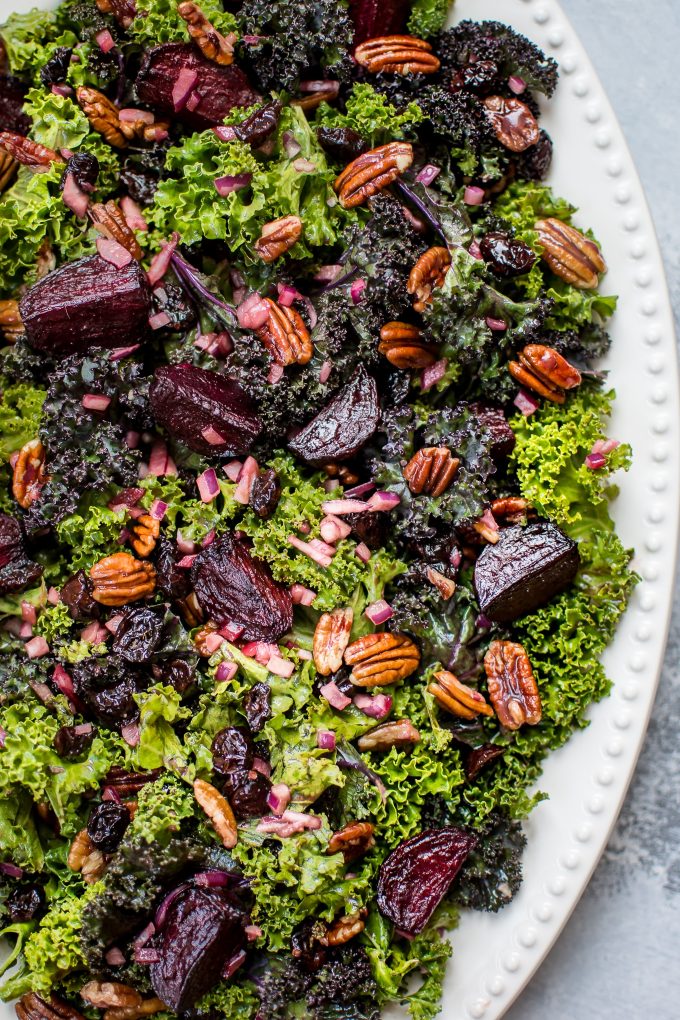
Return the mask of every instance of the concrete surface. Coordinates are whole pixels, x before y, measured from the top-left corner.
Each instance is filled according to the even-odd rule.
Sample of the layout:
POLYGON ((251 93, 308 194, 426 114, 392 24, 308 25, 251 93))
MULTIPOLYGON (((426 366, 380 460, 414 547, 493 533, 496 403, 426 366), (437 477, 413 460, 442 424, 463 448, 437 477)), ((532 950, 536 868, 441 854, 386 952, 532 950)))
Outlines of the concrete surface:
MULTIPOLYGON (((676 583, 675 609, 661 684, 645 746, 619 822, 596 874, 556 946, 523 995, 505 1017, 512 1020, 680 1020, 680 583, 676 583)), ((646 191, 664 255, 679 334, 680 324, 680 11, 680 0, 562 0, 563 6, 587 48, 623 126, 646 191)))

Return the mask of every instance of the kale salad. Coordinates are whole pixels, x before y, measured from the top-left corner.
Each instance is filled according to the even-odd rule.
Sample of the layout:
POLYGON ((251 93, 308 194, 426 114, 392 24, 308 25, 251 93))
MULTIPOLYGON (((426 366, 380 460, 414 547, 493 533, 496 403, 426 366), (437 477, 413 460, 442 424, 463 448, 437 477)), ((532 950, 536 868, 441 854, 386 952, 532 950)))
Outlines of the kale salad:
POLYGON ((574 207, 546 184, 554 146, 539 117, 558 84, 557 64, 504 23, 463 21, 447 29, 447 0, 65 0, 57 9, 10 16, 0 28, 0 931, 5 948, 0 993, 22 1020, 213 1020, 378 1020, 393 1002, 423 1020, 439 1013, 452 931, 463 910, 499 911, 522 884, 523 821, 543 796, 538 783, 545 755, 564 744, 611 687, 600 661, 637 579, 609 514, 613 473, 629 465, 630 449, 607 433, 613 393, 600 366, 616 301, 600 288, 606 256, 574 207))

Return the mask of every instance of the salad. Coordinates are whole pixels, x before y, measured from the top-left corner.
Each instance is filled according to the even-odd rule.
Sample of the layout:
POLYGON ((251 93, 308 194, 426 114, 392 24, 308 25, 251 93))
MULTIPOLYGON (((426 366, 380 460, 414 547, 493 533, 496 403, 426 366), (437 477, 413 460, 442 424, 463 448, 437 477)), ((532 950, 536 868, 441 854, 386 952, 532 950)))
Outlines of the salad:
POLYGON ((186 1018, 377 1020, 390 1003, 403 1003, 415 1020, 438 1014, 452 931, 462 910, 499 911, 522 883, 523 820, 543 797, 537 784, 545 755, 565 742, 611 685, 599 661, 637 580, 609 514, 613 473, 629 466, 630 448, 607 434, 613 394, 600 367, 616 299, 600 289, 606 257, 574 207, 545 184, 553 150, 539 113, 557 86, 557 65, 529 40, 497 21, 448 23, 446 0, 66 0, 55 10, 11 16, 0 28, 0 636, 0 933, 7 946, 0 992, 23 1020, 186 1018))

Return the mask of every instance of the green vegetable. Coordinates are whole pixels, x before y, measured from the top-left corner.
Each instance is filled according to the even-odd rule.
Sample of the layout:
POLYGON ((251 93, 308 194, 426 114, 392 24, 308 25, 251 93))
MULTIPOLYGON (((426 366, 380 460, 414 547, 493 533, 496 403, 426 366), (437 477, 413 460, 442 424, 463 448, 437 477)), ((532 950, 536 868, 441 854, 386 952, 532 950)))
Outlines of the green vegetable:
POLYGON ((73 573, 81 569, 87 570, 101 558, 120 550, 118 539, 123 528, 127 513, 125 507, 113 510, 104 505, 98 505, 102 495, 98 492, 96 496, 89 495, 82 500, 76 512, 66 517, 56 525, 56 531, 59 541, 69 547, 68 572, 73 573))
POLYGON ((169 504, 163 523, 180 529, 184 540, 200 543, 212 529, 219 533, 225 530, 233 518, 242 511, 242 505, 233 500, 233 494, 237 485, 224 479, 218 479, 220 494, 208 504, 193 496, 188 496, 186 489, 175 475, 159 478, 149 476, 140 482, 140 487, 146 491, 140 502, 140 506, 148 511, 156 498, 169 504))
POLYGON ((29 794, 24 792, 18 793, 14 791, 13 796, 0 797, 0 852, 19 866, 34 871, 41 871, 44 863, 44 854, 32 814, 33 803, 29 794))
POLYGON ((12 383, 0 377, 0 390, 2 397, 0 404, 0 461, 6 461, 26 443, 37 437, 42 407, 46 394, 44 390, 22 382, 12 383))
POLYGON ((320 104, 316 118, 317 123, 321 126, 332 128, 349 128, 359 133, 373 148, 390 140, 412 136, 413 132, 408 129, 423 121, 423 114, 415 100, 409 103, 401 113, 380 93, 367 83, 355 83, 346 99, 344 113, 325 102, 320 104))
POLYGON ((39 615, 37 622, 34 628, 34 632, 44 637, 50 646, 69 635, 74 626, 74 622, 65 603, 60 602, 55 605, 47 605, 39 615))
POLYGON ((0 25, 0 35, 12 73, 28 77, 38 85, 39 73, 57 46, 74 46, 78 41, 76 36, 70 31, 63 31, 58 15, 54 12, 34 8, 26 14, 12 13, 4 24, 0 25))
POLYGON ((426 38, 437 35, 446 25, 451 4, 449 0, 414 0, 407 25, 408 32, 419 38, 426 38))
POLYGON ((159 683, 150 687, 145 691, 135 695, 135 699, 140 708, 140 736, 138 745, 131 750, 130 755, 131 760, 137 768, 146 769, 158 768, 164 765, 169 768, 179 767, 185 762, 181 743, 173 728, 173 723, 191 717, 191 710, 180 706, 181 696, 171 687, 159 683))
POLYGON ((142 841, 150 845, 167 846, 180 830, 184 820, 193 818, 196 811, 196 802, 191 788, 174 775, 166 774, 157 780, 142 787, 137 797, 137 810, 127 833, 127 838, 133 841, 142 841))
MULTIPOLYGON (((133 19, 128 31, 129 36, 144 49, 167 42, 187 42, 189 39, 186 22, 177 14, 177 6, 174 0, 145 0, 144 15, 133 19)), ((236 19, 224 10, 219 0, 202 0, 201 10, 217 31, 224 35, 237 31, 236 19)))

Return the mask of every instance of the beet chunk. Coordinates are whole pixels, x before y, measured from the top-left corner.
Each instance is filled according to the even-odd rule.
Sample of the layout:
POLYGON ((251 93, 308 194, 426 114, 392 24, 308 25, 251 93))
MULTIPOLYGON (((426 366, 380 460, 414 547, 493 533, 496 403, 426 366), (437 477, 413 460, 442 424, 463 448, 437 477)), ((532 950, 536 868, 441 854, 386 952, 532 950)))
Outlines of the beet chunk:
POLYGON ((241 638, 246 641, 254 640, 275 641, 291 628, 293 617, 292 599, 289 590, 274 580, 267 564, 263 561, 252 557, 246 544, 228 532, 200 553, 192 565, 191 577, 199 603, 207 618, 221 625, 230 621, 245 627, 241 638))
POLYGON ((0 131, 9 131, 25 135, 29 132, 31 124, 30 118, 23 111, 23 104, 27 90, 26 86, 16 78, 8 75, 0 75, 0 131))
POLYGON ((347 385, 305 426, 288 443, 290 449, 309 464, 319 466, 335 461, 347 460, 356 454, 374 433, 379 423, 380 411, 376 382, 366 371, 363 366, 359 366, 347 385))
POLYGON ((403 32, 405 28, 411 4, 405 0, 350 0, 350 14, 355 26, 354 42, 355 46, 366 39, 403 32))
POLYGON ((145 272, 135 260, 120 270, 95 254, 69 263, 49 274, 29 289, 20 301, 20 311, 29 346, 57 357, 85 353, 94 347, 114 348, 127 346, 138 342, 148 330, 148 320, 151 309, 151 292, 145 272))
POLYGON ((135 84, 135 92, 138 101, 149 106, 156 112, 171 116, 195 129, 200 130, 221 124, 233 107, 247 107, 256 103, 260 97, 251 86, 244 72, 235 65, 221 66, 205 58, 196 47, 188 43, 166 43, 158 46, 148 51, 143 60, 135 84), (193 90, 202 98, 193 111, 185 107, 179 111, 175 110, 172 93, 181 71, 194 71, 197 75, 193 90))
POLYGON ((220 454, 233 456, 246 454, 262 430, 262 424, 254 409, 250 399, 237 383, 215 372, 199 368, 187 363, 158 367, 150 391, 151 406, 157 422, 164 426, 170 435, 198 453, 214 456, 220 454), (210 443, 203 434, 210 429, 221 438, 223 442, 210 443))
POLYGON ((151 982, 157 995, 173 1011, 180 1014, 189 1008, 219 980, 224 963, 245 947, 245 914, 237 899, 225 889, 208 889, 190 888, 170 905, 158 945, 160 959, 150 967, 151 982))
POLYGON ((571 583, 576 575, 580 561, 577 544, 552 523, 540 522, 523 527, 515 526, 501 530, 499 541, 483 550, 475 564, 474 583, 481 612, 495 622, 510 622, 542 606, 571 583))
POLYGON ((451 826, 427 830, 403 842, 386 858, 379 871, 377 901, 380 912, 395 924, 397 929, 411 935, 421 933, 477 842, 476 838, 463 830, 451 826))
POLYGON ((26 553, 20 524, 13 517, 0 512, 0 596, 20 591, 34 584, 42 574, 42 567, 29 559, 26 553))

